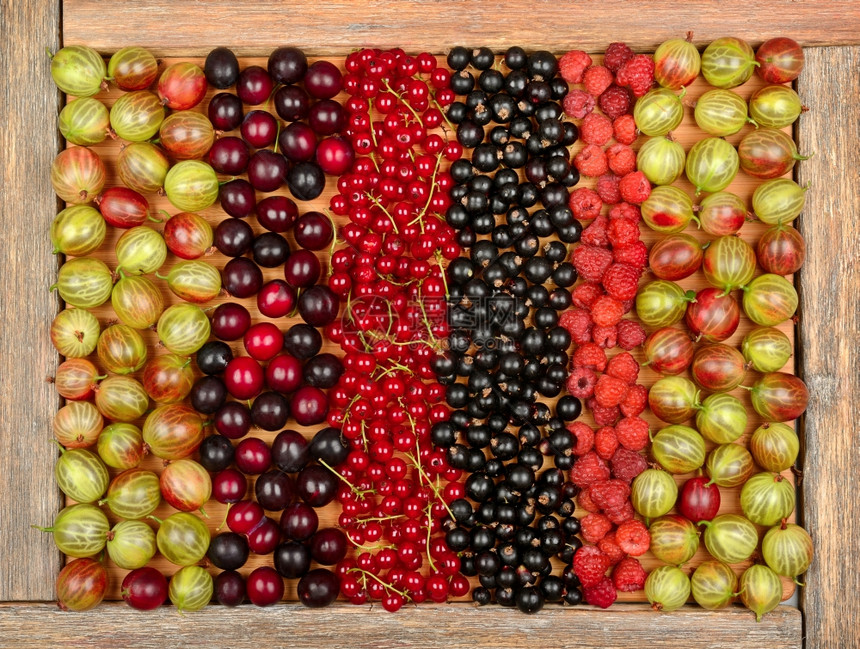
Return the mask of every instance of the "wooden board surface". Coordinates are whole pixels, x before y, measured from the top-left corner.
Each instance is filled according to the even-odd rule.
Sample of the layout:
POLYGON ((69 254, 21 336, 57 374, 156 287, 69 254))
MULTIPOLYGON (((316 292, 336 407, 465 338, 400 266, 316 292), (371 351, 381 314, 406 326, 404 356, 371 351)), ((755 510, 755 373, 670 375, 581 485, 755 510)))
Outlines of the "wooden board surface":
POLYGON ((807 96, 839 98, 820 102, 820 109, 806 116, 797 131, 800 148, 816 152, 817 164, 800 167, 799 182, 811 184, 805 217, 799 227, 807 242, 808 263, 800 272, 800 370, 813 398, 804 419, 803 477, 801 488, 804 524, 815 533, 816 558, 806 578, 801 601, 805 614, 808 647, 860 647, 860 603, 854 594, 860 592, 860 572, 846 559, 857 555, 860 532, 860 505, 854 477, 860 464, 860 444, 858 394, 860 387, 860 233, 857 218, 860 213, 860 151, 857 144, 860 140, 860 48, 829 48, 809 52, 799 91, 807 96))
MULTIPOLYGON (((710 88, 701 77, 687 91, 684 121, 672 134, 688 151, 693 143, 707 135, 694 124, 691 107, 699 96, 710 88)), ((122 145, 120 140, 108 139, 91 149, 99 154, 107 169, 107 187, 120 184, 116 171, 116 159, 122 145)), ((752 193, 761 181, 741 172, 728 188, 750 204, 752 193)), ((93 256, 102 259, 112 269, 117 266, 113 245, 124 231, 110 227, 106 241, 93 256)), ((748 392, 739 388, 733 392, 745 405, 750 415, 745 435, 737 442, 745 444, 762 421, 752 409, 748 392)), ((329 178, 326 189, 319 198, 299 205, 300 212, 325 209, 336 190, 333 178, 329 178)), ((211 500, 206 506, 207 522, 214 536, 226 513, 226 507, 211 500)), ((721 513, 740 513, 739 488, 722 489, 721 513)), ((254 298, 240 299, 223 296, 203 306, 207 308, 219 303, 234 301, 242 304, 250 311, 255 322, 268 320, 259 314, 254 298)), ((109 564, 110 585, 107 598, 118 599, 120 582, 127 572, 109 564)), ((321 526, 335 526, 340 512, 340 504, 334 503, 319 512, 321 526)), ((740 235, 753 245, 767 226, 756 221, 744 225, 740 235)), ((214 227, 222 220, 229 219, 217 203, 199 213, 214 227)), ((152 211, 163 210, 170 214, 178 213, 165 196, 148 195, 152 211)), ((739 329, 726 343, 738 349, 743 337, 754 325, 743 315, 739 329)), ((679 283, 686 289, 698 290, 708 286, 700 271, 679 283)), ((765 83, 755 75, 736 92, 746 99, 765 83)), ((109 303, 92 311, 104 326, 117 319, 109 303)), ((271 565, 271 556, 252 555, 241 571, 244 575, 260 565, 271 565)), ((179 568, 157 555, 150 564, 166 574, 172 574, 179 568)), ((661 376, 646 366, 640 374, 640 383, 649 388, 661 376)), ((153 331, 143 333, 152 354, 165 353, 153 331)), ((114 88, 95 96, 109 106, 124 93, 114 88)), ((643 224, 641 228, 643 239, 649 247, 664 236, 652 231, 643 224)), ((164 464, 157 458, 148 456, 140 466, 160 473, 164 464)), ((691 571, 709 556, 702 543, 699 551, 686 567, 691 571)), ((220 270, 229 259, 217 252, 205 259, 220 270)), ((621 601, 644 601, 644 592, 618 593, 621 601)), ((667 425, 648 412, 644 415, 655 433, 667 425)), ((715 238, 700 231, 692 224, 686 230, 705 243, 715 238)), ((649 553, 641 557, 646 570, 658 567, 661 563, 649 553)), ((254 429, 250 434, 271 443, 277 433, 254 429)), ((165 282, 156 280, 162 288, 166 303, 181 303, 179 299, 168 291, 165 282)), ((281 267, 263 270, 265 280, 283 277, 281 267)), ((753 127, 749 125, 728 139, 735 146, 753 127)), ((319 427, 296 427, 291 421, 286 427, 295 428, 310 438, 319 427)), ((286 599, 295 599, 296 580, 287 580, 286 599)), ((296 317, 274 321, 284 330, 302 319, 296 317)), ((241 66, 265 65, 265 59, 245 58, 240 61, 241 66)), ((692 194, 696 203, 703 197, 694 197, 694 188, 683 179, 675 184, 692 194)), ((163 503, 155 514, 161 519, 175 510, 163 503)), ((329 250, 317 252, 325 272, 328 266, 329 250)), ((210 89, 208 95, 195 110, 205 111, 210 99, 217 91, 210 89)), ((178 259, 171 254, 160 272, 163 276, 178 259)), ((793 340, 793 323, 788 321, 779 327, 793 340)), ((784 579, 784 598, 795 590, 792 580, 784 579)), ((246 219, 258 233, 264 231, 253 216, 246 219)), ((744 383, 750 386, 758 375, 750 370, 744 383)), ((340 354, 338 346, 327 342, 324 350, 340 354)), ((244 354, 241 342, 231 344, 235 354, 244 354)), ((584 178, 578 186, 595 186, 594 179, 584 178)), ((645 359, 640 347, 633 355, 642 363, 645 359)), ((161 63, 162 68, 178 60, 189 60, 166 58, 161 63)), ((641 135, 633 147, 641 146, 648 138, 641 135)), ((785 371, 793 372, 794 358, 786 364, 785 371)), ((572 148, 575 154, 585 145, 578 141, 572 148)), ((750 562, 735 565, 738 575, 750 562)), ((675 476, 679 483, 689 479, 690 475, 675 476)), ((296 247, 292 233, 287 233, 292 249, 296 247)), ((590 412, 581 419, 593 425, 590 412)), ((793 482, 795 476, 787 470, 784 477, 793 482)), ((640 283, 655 279, 649 272, 640 283)), ((274 194, 290 195, 285 187, 274 194)), ((253 477, 249 481, 249 493, 253 494, 253 477)), ((331 58, 334 63, 342 65, 343 59, 331 58)), ((733 296, 739 300, 741 291, 737 290, 733 296)), ((587 512, 579 510, 576 515, 583 517, 587 512)), ((340 224, 347 222, 345 218, 335 219, 340 224)), ((557 571, 561 570, 562 564, 556 560, 557 571)), ((98 366, 98 360, 94 354, 91 359, 98 366)), ((708 450, 716 445, 707 441, 708 450)), ((150 223, 158 231, 161 226, 150 223)), ((279 513, 270 513, 276 520, 279 513)), ((707 344, 698 342, 697 348, 707 344)), ((201 59, 192 60, 202 65, 201 59)))
POLYGON ((133 611, 121 604, 111 603, 84 614, 66 614, 49 605, 0 606, 0 634, 4 639, 27 638, 27 643, 12 640, 13 646, 42 647, 63 646, 84 649, 115 649, 119 640, 122 646, 149 649, 204 646, 208 649, 229 649, 257 647, 264 638, 278 646, 287 645, 294 649, 318 649, 322 647, 348 647, 352 649, 401 649, 405 647, 457 649, 488 647, 495 649, 521 649, 535 645, 571 649, 640 649, 646 645, 669 649, 800 649, 801 614, 797 609, 781 605, 757 624, 752 616, 738 606, 715 612, 689 606, 668 614, 656 614, 645 605, 618 605, 606 611, 587 608, 545 608, 540 614, 528 616, 509 610, 477 609, 468 604, 426 605, 406 608, 395 614, 388 614, 379 607, 353 607, 340 603, 324 609, 309 609, 296 605, 263 609, 248 607, 226 611, 218 606, 182 616, 169 608, 148 612, 133 611))
POLYGON ((227 0, 131 0, 122 3, 121 19, 113 17, 100 0, 64 0, 63 34, 66 44, 86 43, 106 54, 130 44, 148 47, 159 55, 204 55, 215 45, 230 45, 243 55, 262 55, 287 42, 316 54, 343 54, 357 46, 402 47, 410 51, 442 51, 457 44, 503 49, 514 43, 563 52, 574 44, 587 51, 603 51, 610 42, 624 40, 640 51, 652 51, 660 43, 693 30, 696 44, 703 46, 717 37, 731 35, 759 43, 775 35, 790 35, 806 46, 860 43, 860 5, 852 0, 801 3, 790 0, 655 2, 634 4, 626 0, 540 0, 526 1, 402 0, 276 0, 264 4, 238 3, 227 0))

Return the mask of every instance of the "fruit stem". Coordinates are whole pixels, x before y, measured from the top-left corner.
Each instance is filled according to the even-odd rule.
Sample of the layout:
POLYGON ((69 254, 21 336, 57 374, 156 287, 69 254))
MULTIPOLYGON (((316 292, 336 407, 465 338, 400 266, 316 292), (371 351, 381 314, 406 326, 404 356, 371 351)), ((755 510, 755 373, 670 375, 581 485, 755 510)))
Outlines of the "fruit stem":
POLYGON ((156 521, 159 525, 163 524, 163 521, 157 517, 153 515, 149 515, 145 518, 153 519, 152 520, 156 521))
POLYGON ((42 532, 53 532, 54 530, 55 529, 51 526, 47 527, 41 527, 34 524, 33 523, 30 527, 36 529, 42 532))
POLYGON ((365 495, 369 493, 373 493, 372 490, 361 490, 356 487, 342 475, 333 468, 323 459, 318 459, 319 463, 329 470, 348 486, 353 493, 360 499, 364 499, 365 495))

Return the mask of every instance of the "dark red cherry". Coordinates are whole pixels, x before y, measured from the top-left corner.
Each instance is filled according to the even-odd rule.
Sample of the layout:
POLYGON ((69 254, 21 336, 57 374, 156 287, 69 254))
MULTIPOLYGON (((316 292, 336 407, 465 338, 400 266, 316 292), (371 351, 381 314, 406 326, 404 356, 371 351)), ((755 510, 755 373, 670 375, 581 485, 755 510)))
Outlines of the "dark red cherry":
POLYGON ((214 419, 214 423, 216 430, 224 436, 231 439, 239 439, 245 436, 249 432, 252 421, 249 408, 245 404, 235 401, 224 404, 215 414, 214 419))
POLYGON ((256 295, 262 287, 263 280, 262 271, 253 261, 244 257, 237 257, 228 261, 222 272, 222 282, 225 289, 232 297, 245 298, 256 295))
POLYGON ((259 66, 250 66, 240 73, 236 86, 237 94, 244 104, 251 105, 256 105, 264 103, 271 95, 274 85, 272 79, 266 70, 259 66))
POLYGON ((297 297, 295 289, 283 280, 277 279, 265 283, 260 291, 257 295, 257 306, 262 315, 269 318, 279 318, 287 316, 295 308, 297 297))
POLYGON ((277 326, 269 322, 261 322, 251 326, 245 334, 243 340, 244 346, 249 355, 253 358, 259 361, 266 361, 274 357, 283 347, 283 334, 277 326))
POLYGON ((310 426, 318 424, 324 421, 328 412, 328 400, 326 394, 318 388, 310 386, 303 386, 293 394, 290 403, 290 409, 294 418, 298 424, 305 426, 310 426))
POLYGON ((274 144, 277 137, 278 124, 274 117, 266 111, 262 110, 253 110, 247 114, 243 120, 240 131, 244 140, 251 146, 255 148, 264 148, 274 144))
POLYGON ((269 57, 267 66, 269 74, 276 83, 286 85, 294 84, 302 80, 308 68, 307 59, 305 55, 300 49, 293 47, 280 47, 272 52, 269 57))
POLYGON ((298 245, 304 249, 317 251, 326 248, 332 241, 334 234, 332 223, 326 216, 319 212, 311 211, 304 214, 297 220, 294 226, 294 234, 298 245))
POLYGON ((290 393, 296 390, 300 387, 302 379, 302 366, 300 361, 296 358, 288 354, 285 354, 274 357, 269 363, 266 369, 266 385, 271 389, 286 394, 290 393))
POLYGON ((287 161, 284 156, 268 149, 260 149, 251 156, 248 166, 248 177, 252 186, 259 191, 270 192, 277 190, 284 182, 288 168, 287 161))
POLYGON ((339 307, 339 298, 328 286, 316 285, 309 288, 300 295, 298 303, 299 313, 305 322, 315 327, 322 327, 334 321, 337 316, 339 307))
POLYGON ((209 163, 217 173, 228 175, 238 175, 245 172, 250 158, 250 153, 247 144, 240 138, 231 136, 221 138, 215 141, 208 154, 209 163))
POLYGON ((272 460, 278 469, 286 473, 294 473, 303 469, 307 464, 309 459, 308 442, 300 433, 294 430, 284 430, 276 436, 272 444, 272 460))
POLYGON ((287 259, 284 265, 284 275, 287 282, 296 288, 306 288, 314 285, 319 278, 321 273, 321 267, 318 257, 308 250, 297 250, 287 259))
POLYGON ((150 565, 130 571, 124 578, 121 585, 121 596, 128 605, 138 610, 152 610, 162 605, 168 597, 168 583, 164 575, 150 565))
POLYGON ((245 582, 240 573, 233 570, 225 570, 217 575, 214 580, 214 594, 215 598, 221 605, 229 607, 235 607, 240 605, 245 601, 246 593, 246 589, 245 582))
POLYGON ((211 322, 212 328, 212 332, 218 339, 229 341, 236 340, 242 337, 251 325, 251 318, 250 314, 246 308, 239 304, 230 302, 221 304, 214 310, 211 322))
POLYGON ((260 393, 264 385, 264 372, 261 366, 255 359, 248 357, 236 357, 229 362, 224 374, 224 380, 229 392, 234 398, 242 400, 250 399, 260 393))
POLYGON ((214 475, 212 482, 212 497, 219 502, 223 504, 231 504, 239 502, 245 497, 247 490, 247 479, 244 474, 234 468, 227 468, 214 475))
POLYGON ((250 215, 253 211, 256 199, 253 186, 246 180, 240 178, 229 181, 220 187, 219 194, 220 203, 225 212, 229 215, 235 218, 244 218, 250 215))
POLYGON ((237 468, 245 474, 256 475, 263 473, 268 470, 271 464, 271 453, 269 448, 264 441, 258 438, 250 437, 242 440, 238 443, 235 449, 235 463, 237 468))
POLYGON ((218 131, 230 131, 239 127, 242 121, 243 115, 243 108, 241 100, 234 94, 230 93, 217 93, 211 100, 208 107, 208 117, 214 128, 218 131))
POLYGON ((308 93, 303 89, 297 86, 283 86, 277 90, 274 96, 274 103, 276 111, 281 118, 288 122, 293 122, 304 119, 308 116, 311 103, 308 93))
POLYGON ((310 65, 305 75, 304 84, 305 88, 310 95, 318 99, 330 99, 340 92, 342 85, 342 74, 336 66, 328 61, 320 60, 310 65))
POLYGON ((273 605, 281 600, 284 594, 284 583, 283 579, 272 567, 266 566, 260 566, 251 572, 248 576, 246 582, 247 597, 254 605, 262 607, 273 605))
POLYGON ((352 146, 347 139, 340 137, 330 137, 322 140, 319 144, 316 151, 316 160, 320 167, 326 174, 331 175, 340 176, 350 169, 355 159, 355 154, 352 146))
POLYGON ((312 128, 303 122, 294 122, 285 127, 281 132, 279 136, 279 149, 291 162, 309 161, 313 159, 317 148, 317 138, 316 134, 312 128))
POLYGON ((227 219, 220 222, 216 228, 214 234, 214 244, 219 251, 226 256, 231 257, 240 257, 250 250, 254 240, 253 228, 245 221, 237 219, 227 219))
POLYGON ((266 517, 259 526, 248 534, 249 549, 256 554, 267 554, 272 553, 280 541, 280 529, 277 523, 273 519, 266 517))
POLYGON ((336 101, 330 99, 326 99, 317 102, 311 106, 308 117, 308 122, 315 132, 320 135, 331 135, 343 131, 347 123, 347 114, 344 108, 336 101))
POLYGON ((291 539, 295 541, 302 542, 312 537, 318 527, 318 517, 314 508, 306 503, 301 502, 294 503, 286 508, 280 518, 280 527, 285 538, 291 539))
POLYGON ((298 216, 298 209, 294 201, 284 196, 268 196, 257 203, 256 209, 257 219, 261 226, 273 232, 283 233, 290 229, 298 216))

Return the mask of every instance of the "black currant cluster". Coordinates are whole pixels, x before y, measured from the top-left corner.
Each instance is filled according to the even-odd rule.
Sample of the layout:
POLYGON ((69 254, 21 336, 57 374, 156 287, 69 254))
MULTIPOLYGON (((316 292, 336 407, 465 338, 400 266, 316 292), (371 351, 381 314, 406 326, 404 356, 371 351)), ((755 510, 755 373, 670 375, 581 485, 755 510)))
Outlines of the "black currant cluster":
POLYGON ((467 499, 454 501, 446 541, 461 557, 463 574, 479 577, 481 585, 471 595, 479 605, 494 601, 532 613, 546 602, 580 603, 582 596, 569 562, 581 544, 573 499, 578 489, 563 478, 575 461, 572 451, 575 441, 565 424, 581 415, 581 401, 566 394, 552 408, 539 399, 558 397, 568 376, 570 333, 559 325, 559 313, 571 306, 570 288, 578 278, 567 247, 579 240, 583 228, 568 206, 569 188, 580 181, 568 149, 578 138, 577 126, 561 120, 567 84, 557 76, 558 62, 550 52, 527 53, 514 46, 504 54, 507 75, 494 68, 495 57, 489 49, 454 48, 449 55, 452 91, 466 98, 450 105, 447 118, 457 126, 457 140, 471 152, 471 160, 461 159, 452 164, 452 204, 445 217, 470 255, 453 260, 448 267, 449 352, 434 359, 433 369, 446 388, 446 401, 453 410, 448 420, 432 427, 434 444, 447 449, 450 466, 469 472, 465 487, 467 499), (551 558, 557 556, 568 566, 561 577, 553 575, 551 558), (476 80, 469 66, 480 72, 476 80))

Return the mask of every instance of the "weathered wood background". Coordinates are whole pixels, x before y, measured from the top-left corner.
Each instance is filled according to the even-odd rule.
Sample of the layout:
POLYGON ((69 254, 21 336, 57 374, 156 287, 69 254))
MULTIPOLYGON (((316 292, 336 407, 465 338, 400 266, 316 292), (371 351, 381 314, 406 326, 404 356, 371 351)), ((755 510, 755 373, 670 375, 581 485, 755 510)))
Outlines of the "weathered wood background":
POLYGON ((804 622, 797 611, 783 606, 758 626, 740 609, 711 613, 693 608, 669 615, 655 615, 636 605, 604 611, 547 611, 536 617, 502 615, 463 607, 419 609, 397 616, 339 606, 321 613, 299 609, 242 612, 227 625, 219 609, 182 617, 168 610, 147 617, 116 604, 82 616, 58 614, 50 605, 10 604, 0 606, 0 632, 5 646, 115 646, 117 629, 129 633, 125 646, 166 646, 210 640, 222 646, 252 646, 261 636, 290 635, 295 646, 318 646, 320 641, 353 645, 360 634, 373 647, 413 644, 424 646, 523 646, 530 631, 548 645, 637 647, 660 638, 663 646, 800 647, 860 647, 860 573, 852 565, 860 545, 860 503, 852 477, 860 459, 858 422, 860 285, 857 252, 860 242, 858 79, 860 72, 860 4, 854 2, 701 2, 642 5, 623 1, 566 3, 530 2, 470 3, 454 0, 357 3, 306 2, 272 3, 261 9, 210 0, 173 2, 137 0, 110 8, 95 0, 19 0, 0 3, 0 60, 4 85, 0 91, 2 181, 0 207, 6 231, 0 255, 0 311, 3 321, 0 364, 0 601, 50 600, 60 557, 48 536, 34 540, 28 524, 49 519, 61 503, 52 478, 53 451, 44 444, 57 403, 52 387, 41 383, 57 364, 46 331, 58 305, 46 290, 57 268, 47 239, 35 233, 48 227, 57 205, 48 181, 49 167, 60 143, 54 126, 58 97, 45 62, 43 48, 84 41, 107 53, 131 43, 150 47, 159 54, 205 55, 216 37, 242 54, 263 54, 286 41, 314 52, 342 53, 360 45, 395 45, 438 52, 447 43, 486 44, 498 49, 515 42, 562 51, 574 45, 596 51, 622 36, 641 51, 693 28, 697 44, 728 33, 757 42, 784 33, 807 45, 853 45, 807 49, 807 69, 798 87, 801 96, 821 97, 820 109, 805 116, 797 135, 802 151, 815 150, 819 160, 801 171, 800 181, 814 183, 800 227, 807 240, 809 261, 801 273, 800 370, 814 395, 807 414, 802 517, 815 536, 817 555, 801 597, 804 622))

